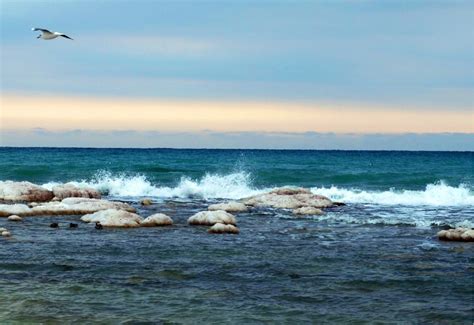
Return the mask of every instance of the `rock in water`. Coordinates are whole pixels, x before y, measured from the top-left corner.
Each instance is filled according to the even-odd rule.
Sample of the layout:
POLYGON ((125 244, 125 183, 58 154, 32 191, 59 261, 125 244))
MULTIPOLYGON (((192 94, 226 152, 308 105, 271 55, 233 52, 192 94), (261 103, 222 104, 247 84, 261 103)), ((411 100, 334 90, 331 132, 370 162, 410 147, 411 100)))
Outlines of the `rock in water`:
POLYGON ((27 205, 23 204, 0 204, 0 217, 7 217, 13 215, 21 215, 19 216, 31 215, 32 211, 31 210, 27 205))
POLYGON ((112 209, 124 210, 130 212, 135 212, 135 209, 126 203, 103 200, 99 199, 79 198, 67 198, 59 202, 48 202, 36 205, 31 208, 23 204, 14 204, 10 205, 6 204, 0 204, 0 217, 6 217, 11 215, 26 216, 55 215, 80 215, 93 213, 101 210, 112 209))
POLYGON ((215 211, 205 211, 199 212, 192 216, 188 219, 188 223, 192 225, 207 225, 211 226, 217 223, 228 224, 236 225, 236 218, 231 214, 221 210, 215 211))
POLYGON ((153 203, 151 199, 145 198, 146 199, 142 199, 140 202, 141 205, 146 206, 152 205, 153 203))
POLYGON ((328 198, 320 195, 313 194, 309 189, 299 188, 287 188, 285 187, 276 189, 268 193, 256 195, 242 200, 242 202, 246 205, 258 207, 267 207, 287 209, 297 209, 302 207, 325 208, 333 205, 332 201, 328 198))
POLYGON ((248 207, 244 204, 239 202, 231 201, 231 202, 216 204, 210 205, 207 210, 213 211, 222 210, 228 212, 246 212, 248 211, 248 207))
POLYGON ((8 231, 2 231, 1 234, 3 237, 10 237, 11 235, 12 234, 8 231))
POLYGON ((150 216, 144 219, 140 224, 140 226, 145 227, 168 226, 173 224, 173 220, 168 216, 164 214, 159 213, 150 216))
POLYGON ((271 191, 270 193, 278 195, 286 195, 305 194, 312 194, 312 193, 309 189, 298 187, 281 187, 283 188, 278 188, 271 191))
POLYGON ((2 227, 0 227, 0 233, 4 231, 7 231, 7 229, 2 227))
POLYGON ((99 223, 105 227, 120 227, 131 228, 140 227, 140 224, 143 220, 139 215, 122 210, 112 209, 108 209, 85 215, 81 217, 81 220, 85 222, 90 222, 99 223))
POLYGON ((74 186, 76 185, 69 183, 58 185, 52 188, 55 199, 56 197, 59 201, 65 198, 74 197, 101 199, 101 193, 96 190, 92 188, 82 187, 74 186))
POLYGON ((135 209, 126 203, 120 202, 116 202, 98 199, 80 198, 67 198, 59 202, 50 202, 36 206, 31 209, 31 215, 75 215, 88 214, 103 210, 110 209, 124 210, 130 212, 135 212, 135 209))
POLYGON ((16 222, 24 220, 19 216, 17 215, 12 215, 7 218, 10 221, 14 221, 16 222))
POLYGON ((46 189, 42 187, 29 182, 0 181, 0 201, 19 202, 41 202, 50 201, 54 196, 53 192, 46 189))
POLYGON ((320 209, 312 207, 300 207, 302 208, 295 209, 293 210, 293 214, 298 215, 322 215, 324 212, 320 209))
POLYGON ((473 242, 474 240, 474 231, 473 229, 465 228, 455 228, 457 229, 442 230, 437 234, 439 239, 441 240, 450 241, 464 241, 473 242))
POLYGON ((215 223, 208 231, 209 233, 220 234, 228 233, 231 234, 239 234, 240 231, 239 230, 236 226, 229 224, 215 223))

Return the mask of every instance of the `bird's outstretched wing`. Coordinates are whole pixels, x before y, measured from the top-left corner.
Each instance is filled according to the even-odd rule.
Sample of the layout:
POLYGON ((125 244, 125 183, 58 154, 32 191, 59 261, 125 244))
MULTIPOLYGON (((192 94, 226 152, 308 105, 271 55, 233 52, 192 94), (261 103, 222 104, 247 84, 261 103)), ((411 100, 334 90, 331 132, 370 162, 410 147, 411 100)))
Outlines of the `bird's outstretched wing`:
POLYGON ((40 28, 32 28, 32 31, 39 31, 49 33, 51 33, 49 30, 40 28))
POLYGON ((64 34, 60 34, 62 35, 58 35, 60 36, 68 39, 73 40, 72 38, 64 34))

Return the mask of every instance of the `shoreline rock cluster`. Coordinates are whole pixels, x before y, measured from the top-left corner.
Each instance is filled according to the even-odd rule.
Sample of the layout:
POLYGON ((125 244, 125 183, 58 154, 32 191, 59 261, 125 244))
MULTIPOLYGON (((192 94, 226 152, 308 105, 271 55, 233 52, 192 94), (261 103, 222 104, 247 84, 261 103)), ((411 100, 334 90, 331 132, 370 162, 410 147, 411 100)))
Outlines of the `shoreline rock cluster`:
MULTIPOLYGON (((56 185, 50 190, 29 182, 1 181, 0 186, 0 217, 6 217, 12 221, 21 221, 22 217, 52 215, 82 215, 81 220, 87 223, 98 223, 104 227, 122 227, 127 228, 168 226, 173 224, 173 220, 169 216, 162 214, 155 214, 144 218, 136 214, 136 209, 127 203, 107 200, 101 198, 101 194, 95 189, 77 186, 71 183, 56 185)), ((323 214, 322 209, 333 205, 332 201, 323 196, 312 194, 309 189, 285 187, 241 200, 209 205, 208 211, 201 211, 188 218, 188 225, 195 225, 210 226, 208 233, 225 233, 238 234, 237 222, 235 216, 230 213, 243 213, 255 208, 292 209, 295 215, 323 214)), ((144 199, 139 203, 144 206, 153 204, 152 199, 144 199)))
POLYGON ((77 215, 93 213, 102 210, 111 209, 124 210, 130 212, 136 212, 135 208, 126 203, 120 202, 110 201, 102 199, 93 199, 72 197, 74 198, 66 198, 61 201, 54 201, 28 205, 19 203, 11 204, 0 204, 0 217, 7 217, 11 215, 17 215, 21 217, 28 216, 57 215, 77 215))
POLYGON ((74 184, 70 183, 62 184, 54 186, 51 191, 45 188, 27 181, 18 182, 10 181, 0 181, 0 201, 15 203, 16 202, 37 202, 60 201, 65 198, 77 197, 80 198, 88 198, 101 199, 101 193, 92 188, 75 186, 74 184))
POLYGON ((82 216, 81 221, 88 223, 98 223, 104 227, 121 227, 126 228, 149 227, 169 226, 173 224, 173 220, 167 215, 159 213, 144 218, 135 213, 116 209, 106 209, 82 216))
MULTIPOLYGON (((136 209, 128 203, 103 199, 97 190, 68 183, 55 186, 50 190, 29 182, 0 181, 0 217, 5 217, 10 221, 22 222, 22 217, 32 216, 59 215, 81 215, 81 221, 88 223, 97 223, 104 227, 122 227, 126 228, 172 226, 174 221, 167 215, 160 213, 154 214, 144 218, 136 213, 136 209)), ((291 210, 294 216, 324 214, 323 209, 334 206, 341 205, 341 203, 333 202, 328 198, 320 195, 314 194, 308 189, 296 187, 281 187, 268 192, 239 200, 209 205, 208 210, 199 212, 188 218, 188 225, 209 226, 208 232, 219 234, 226 233, 237 234, 241 231, 237 227, 236 217, 232 213, 245 213, 255 209, 263 208, 284 209, 291 210)), ((453 241, 474 241, 474 230, 466 228, 457 228, 438 232, 438 240, 453 241)), ((12 236, 6 228, 0 228, 0 235, 7 237, 12 236)), ((154 204, 151 199, 143 199, 139 204, 146 206, 154 204)))

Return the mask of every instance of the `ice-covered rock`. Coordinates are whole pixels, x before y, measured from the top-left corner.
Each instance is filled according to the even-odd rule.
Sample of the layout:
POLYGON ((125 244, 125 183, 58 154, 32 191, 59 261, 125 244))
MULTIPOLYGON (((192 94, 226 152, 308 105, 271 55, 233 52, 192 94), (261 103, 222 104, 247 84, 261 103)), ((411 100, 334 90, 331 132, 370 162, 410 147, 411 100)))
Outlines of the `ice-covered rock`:
POLYGON ((135 212, 135 209, 127 203, 110 201, 101 199, 77 198, 67 198, 59 202, 48 202, 31 208, 31 215, 75 215, 88 214, 103 210, 112 209, 122 210, 130 212, 135 212))
POLYGON ((101 197, 100 192, 92 188, 84 187, 79 187, 75 185, 70 183, 58 185, 52 188, 53 193, 55 198, 61 200, 65 198, 75 197, 86 198, 91 198, 100 199, 101 197))
POLYGON ((10 221, 14 221, 16 222, 24 220, 19 216, 17 215, 12 215, 7 218, 10 221))
POLYGON ((170 217, 166 215, 161 213, 157 213, 150 216, 141 221, 140 225, 143 227, 148 227, 165 226, 172 225, 173 221, 170 217))
POLYGON ((209 233, 220 234, 228 233, 233 234, 239 234, 240 231, 239 230, 236 226, 230 224, 216 223, 208 230, 209 233))
POLYGON ((442 230, 437 234, 439 239, 441 240, 450 241, 470 241, 470 242, 474 241, 474 229, 464 228, 455 228, 457 229, 442 230))
POLYGON ((258 207, 268 207, 288 209, 297 209, 302 207, 325 208, 333 205, 332 201, 328 198, 324 196, 311 193, 310 189, 298 188, 285 188, 279 188, 267 193, 256 195, 242 200, 242 203, 246 205, 258 207))
POLYGON ((188 219, 188 223, 192 225, 209 225, 211 226, 217 223, 228 224, 236 225, 236 219, 233 215, 222 210, 215 211, 202 211, 195 214, 188 219))
POLYGON ((135 212, 135 209, 127 203, 110 201, 100 199, 78 198, 66 198, 59 202, 48 202, 35 205, 31 208, 24 204, 0 204, 0 217, 7 217, 11 215, 26 216, 55 215, 77 215, 93 213, 101 210, 112 209, 124 210, 131 212, 135 212))
POLYGON ((81 220, 88 223, 93 222, 93 223, 98 222, 104 227, 119 227, 132 228, 139 227, 143 219, 138 215, 134 213, 129 212, 122 210, 112 209, 108 209, 85 215, 81 217, 81 220))
POLYGON ((53 192, 46 189, 42 187, 29 182, 0 181, 0 201, 19 202, 41 202, 50 201, 54 196, 53 192))
POLYGON ((0 233, 4 231, 7 231, 7 229, 2 227, 0 227, 0 233))
POLYGON ((296 209, 293 210, 293 214, 298 215, 321 215, 324 213, 321 209, 313 207, 309 206, 311 207, 303 207, 296 209))
POLYGON ((215 204, 210 205, 207 210, 211 211, 222 210, 228 212, 246 212, 248 211, 248 207, 244 204, 239 202, 231 201, 231 202, 215 204))
POLYGON ((312 194, 312 193, 309 189, 298 187, 280 187, 282 188, 277 188, 271 191, 270 193, 278 195, 286 195, 305 194, 312 194))
POLYGON ((0 217, 7 217, 13 215, 17 215, 22 216, 31 215, 32 211, 31 210, 27 205, 23 204, 0 204, 0 217))
POLYGON ((1 234, 3 237, 10 237, 11 235, 11 233, 9 231, 5 230, 6 231, 2 231, 1 234))

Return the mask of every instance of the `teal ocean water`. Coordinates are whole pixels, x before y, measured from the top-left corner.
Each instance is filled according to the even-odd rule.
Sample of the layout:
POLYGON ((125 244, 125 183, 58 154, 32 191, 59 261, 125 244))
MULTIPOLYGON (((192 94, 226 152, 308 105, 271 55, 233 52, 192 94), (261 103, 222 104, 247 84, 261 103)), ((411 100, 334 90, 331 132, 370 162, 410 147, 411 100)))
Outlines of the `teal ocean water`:
POLYGON ((78 229, 51 229, 47 226, 54 221, 64 224, 79 220, 80 216, 30 217, 25 222, 12 225, 0 218, 0 227, 8 226, 15 234, 13 240, 0 240, 0 320, 7 322, 76 322, 131 323, 140 322, 163 323, 363 323, 370 322, 471 324, 474 320, 474 245, 470 243, 449 243, 437 241, 436 234, 440 229, 459 226, 474 228, 474 152, 326 151, 226 150, 10 148, 0 148, 0 180, 26 180, 49 188, 59 183, 72 182, 98 188, 106 198, 131 202, 143 217, 159 211, 170 215, 176 223, 172 228, 115 229, 98 232, 91 225, 81 224, 78 229), (308 187, 314 192, 348 204, 330 209, 323 216, 294 218, 289 211, 265 209, 238 215, 239 235, 211 236, 204 228, 187 226, 186 219, 194 213, 206 209, 210 203, 242 198, 278 187, 290 185, 308 187), (150 207, 141 207, 137 202, 144 197, 150 197, 159 203, 150 207))

